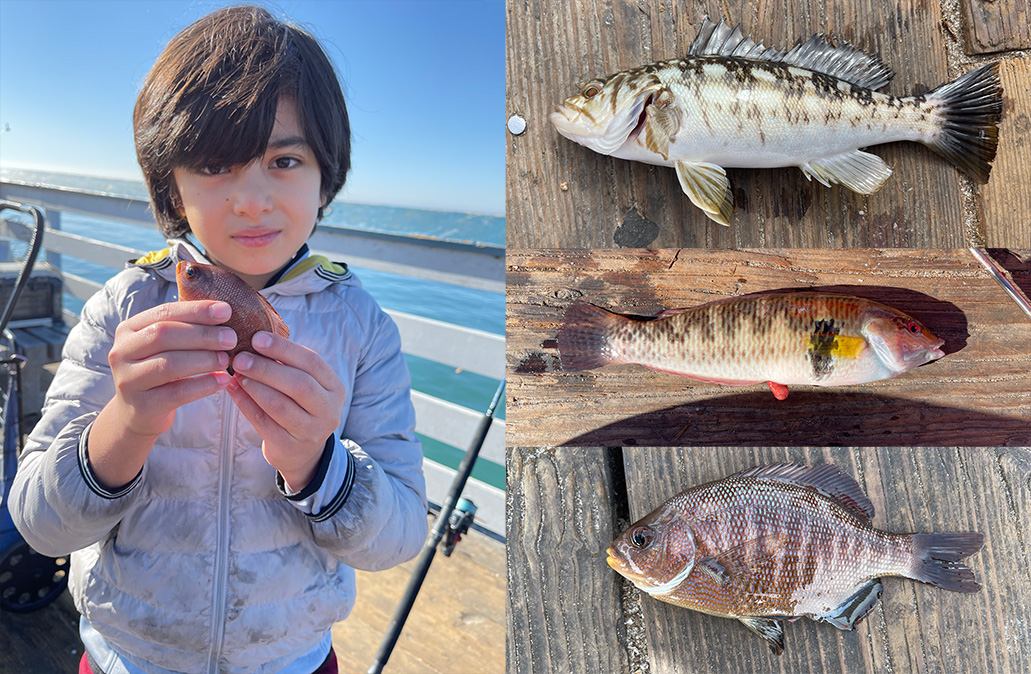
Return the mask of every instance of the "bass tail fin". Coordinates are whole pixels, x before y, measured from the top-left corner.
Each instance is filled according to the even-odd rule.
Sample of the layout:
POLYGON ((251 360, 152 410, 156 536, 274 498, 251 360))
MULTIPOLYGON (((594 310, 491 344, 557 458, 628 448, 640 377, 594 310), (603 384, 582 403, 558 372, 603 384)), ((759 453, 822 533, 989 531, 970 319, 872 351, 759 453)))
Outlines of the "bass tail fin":
POLYGON ((987 183, 991 168, 990 163, 995 157, 998 144, 998 125, 1002 109, 1002 88, 998 73, 998 62, 984 65, 967 73, 955 80, 939 87, 926 95, 927 101, 937 100, 941 106, 941 129, 938 135, 924 144, 981 184, 987 183))
POLYGON ((622 361, 614 356, 609 342, 609 338, 613 330, 629 319, 596 306, 582 302, 576 302, 568 307, 558 332, 557 340, 562 368, 567 371, 574 371, 590 369, 612 363, 622 361))
POLYGON ((981 587, 976 581, 972 570, 959 561, 981 550, 984 542, 984 534, 977 532, 951 533, 911 534, 911 540, 914 559, 911 578, 951 591, 970 593, 977 593, 981 587))

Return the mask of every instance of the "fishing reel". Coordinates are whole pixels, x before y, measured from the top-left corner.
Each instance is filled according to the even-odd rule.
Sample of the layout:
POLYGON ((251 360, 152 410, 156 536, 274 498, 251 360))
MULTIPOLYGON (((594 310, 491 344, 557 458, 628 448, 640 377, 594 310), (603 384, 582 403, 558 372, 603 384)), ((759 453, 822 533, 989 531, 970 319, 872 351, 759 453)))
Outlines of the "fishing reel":
POLYGON ((0 554, 0 609, 11 612, 22 613, 34 611, 51 603, 65 590, 68 581, 69 557, 53 558, 47 557, 36 552, 26 542, 19 540, 12 544, 0 554))
POLYGON ((462 535, 466 534, 474 520, 477 507, 473 502, 461 497, 457 503, 448 520, 448 524, 440 548, 441 553, 445 556, 450 556, 455 546, 461 539, 462 535))

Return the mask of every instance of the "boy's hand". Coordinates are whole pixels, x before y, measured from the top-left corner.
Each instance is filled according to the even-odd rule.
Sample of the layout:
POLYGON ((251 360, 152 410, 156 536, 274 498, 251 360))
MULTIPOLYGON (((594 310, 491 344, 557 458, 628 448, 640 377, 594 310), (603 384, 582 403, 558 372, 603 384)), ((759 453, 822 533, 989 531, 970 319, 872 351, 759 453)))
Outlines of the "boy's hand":
POLYGON ((170 428, 178 407, 207 396, 226 386, 231 378, 225 371, 228 364, 227 350, 236 344, 236 335, 232 329, 220 325, 231 316, 231 307, 226 302, 200 301, 167 303, 142 312, 121 323, 116 330, 109 357, 115 389, 115 395, 98 416, 90 433, 90 459, 97 477, 107 486, 124 484, 131 480, 142 466, 157 436, 170 428))
POLYGON ((301 491, 313 478, 327 440, 339 425, 345 397, 344 385, 324 359, 313 351, 286 338, 266 332, 259 332, 253 337, 252 346, 260 355, 242 352, 233 359, 234 378, 227 387, 227 392, 263 438, 263 453, 268 463, 278 470, 292 491, 301 491))

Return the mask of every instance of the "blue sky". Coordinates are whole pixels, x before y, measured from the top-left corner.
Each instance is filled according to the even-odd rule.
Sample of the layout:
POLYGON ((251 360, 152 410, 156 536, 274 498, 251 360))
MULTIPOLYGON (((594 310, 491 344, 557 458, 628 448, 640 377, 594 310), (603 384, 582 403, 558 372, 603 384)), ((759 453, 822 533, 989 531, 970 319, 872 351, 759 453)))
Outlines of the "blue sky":
MULTIPOLYGON (((278 2, 256 2, 308 29, 320 40, 342 77, 353 134, 353 168, 339 200, 500 215, 504 213, 505 140, 504 0, 282 0, 278 2)), ((140 83, 167 42, 189 23, 218 7, 242 3, 223 0, 0 0, 0 166, 141 180, 133 146, 131 114, 140 83)))

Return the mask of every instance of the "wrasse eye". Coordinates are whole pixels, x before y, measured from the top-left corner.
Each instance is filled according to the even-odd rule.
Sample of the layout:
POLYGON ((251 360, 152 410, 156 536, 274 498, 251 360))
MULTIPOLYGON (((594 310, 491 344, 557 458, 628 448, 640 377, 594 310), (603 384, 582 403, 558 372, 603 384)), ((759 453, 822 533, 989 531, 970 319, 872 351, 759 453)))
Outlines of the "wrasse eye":
POLYGON ((650 545, 654 538, 654 533, 648 526, 639 526, 632 530, 629 536, 629 540, 632 545, 639 549, 645 549, 650 545))
POLYGON ((921 328, 919 324, 914 321, 909 321, 906 326, 906 328, 910 333, 915 335, 921 333, 921 328))
POLYGON ((580 94, 589 100, 601 92, 601 87, 599 83, 595 82, 590 82, 586 84, 580 94))

